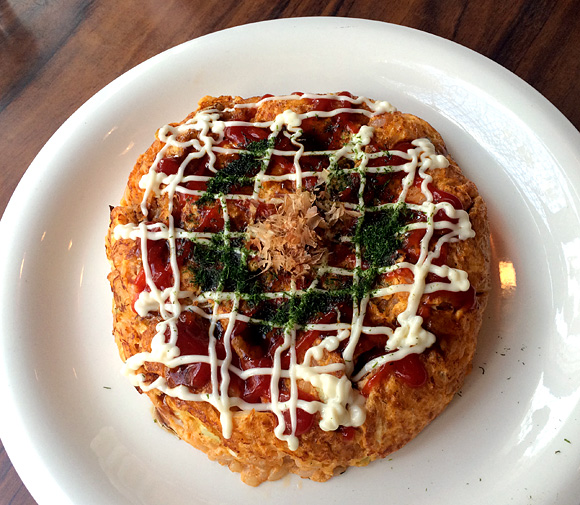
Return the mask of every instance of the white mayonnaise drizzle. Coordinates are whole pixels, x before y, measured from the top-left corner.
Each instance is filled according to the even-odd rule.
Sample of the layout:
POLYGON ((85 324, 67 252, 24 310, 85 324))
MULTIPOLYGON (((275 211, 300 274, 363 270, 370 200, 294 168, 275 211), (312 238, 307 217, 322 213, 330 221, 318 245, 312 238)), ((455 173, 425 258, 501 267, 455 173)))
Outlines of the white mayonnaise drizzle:
MULTIPOLYGON (((361 426, 365 420, 365 399, 353 385, 374 368, 390 361, 398 360, 412 353, 420 353, 435 343, 435 336, 422 327, 423 320, 417 313, 422 295, 442 290, 455 292, 469 290, 470 284, 464 271, 433 264, 445 243, 468 239, 474 235, 467 213, 445 202, 435 203, 427 185, 433 180, 428 170, 448 166, 448 158, 437 154, 429 139, 419 139, 412 142, 414 149, 389 152, 408 161, 400 166, 368 166, 369 160, 381 157, 384 153, 367 153, 364 148, 373 140, 374 128, 363 125, 340 150, 308 152, 300 141, 302 121, 311 117, 331 117, 344 112, 373 116, 396 111, 389 102, 375 102, 363 97, 305 94, 262 98, 258 103, 236 104, 233 109, 252 108, 273 100, 328 99, 345 101, 349 106, 329 111, 312 111, 300 114, 288 109, 271 121, 256 123, 222 120, 222 113, 216 109, 202 110, 181 126, 165 126, 158 131, 158 139, 165 143, 148 172, 140 181, 139 186, 144 192, 141 208, 145 220, 139 224, 117 225, 113 238, 140 241, 147 288, 139 294, 134 308, 142 318, 154 312, 162 316, 149 352, 142 352, 127 359, 123 370, 133 384, 145 391, 157 389, 168 395, 186 400, 208 402, 219 411, 224 437, 229 438, 233 429, 232 408, 273 412, 279 421, 274 433, 294 451, 298 446, 296 431, 298 409, 320 414, 321 430, 332 431, 342 426, 361 426), (216 153, 237 154, 243 150, 219 147, 225 136, 225 127, 250 126, 269 130, 269 143, 251 195, 218 195, 225 225, 223 236, 228 245, 232 237, 245 237, 244 232, 230 233, 227 200, 255 199, 260 202, 260 189, 265 181, 292 181, 299 192, 306 177, 321 177, 320 172, 302 172, 301 159, 314 155, 327 155, 332 165, 343 158, 359 162, 352 170, 360 177, 358 203, 345 206, 360 211, 362 220, 367 213, 404 203, 412 210, 426 215, 426 221, 409 225, 408 230, 425 229, 419 259, 415 264, 404 262, 380 269, 382 274, 404 268, 412 271, 413 283, 392 285, 380 288, 358 301, 353 298, 353 319, 349 322, 341 321, 331 324, 309 324, 304 329, 328 333, 319 343, 308 349, 302 362, 298 363, 295 349, 298 326, 284 328, 284 341, 274 352, 273 367, 242 370, 232 364, 231 335, 236 321, 261 322, 238 312, 242 295, 219 290, 195 296, 192 292, 180 290, 180 274, 177 262, 176 239, 208 241, 213 233, 189 232, 175 227, 172 216, 173 196, 177 193, 202 196, 205 192, 186 188, 186 182, 210 180, 205 176, 184 176, 189 161, 207 156, 209 170, 215 173, 216 153), (149 384, 139 370, 146 361, 160 363, 170 368, 195 363, 207 363, 211 370, 211 394, 192 393, 185 385, 171 388, 162 376, 149 384), (183 310, 192 311, 209 321, 209 343, 207 355, 182 355, 177 345, 177 321, 183 310), (367 209, 363 198, 367 174, 403 171, 402 189, 397 202, 367 209), (364 319, 370 299, 391 295, 395 293, 408 293, 407 307, 397 318, 399 324, 396 328, 364 326, 364 319), (254 404, 228 395, 231 373, 243 379, 259 375, 270 376, 271 403, 254 404), (168 242, 174 285, 162 290, 155 285, 147 257, 147 240, 168 242), (363 334, 382 334, 387 336, 386 354, 368 362, 353 376, 353 358, 356 345, 363 334), (146 204, 151 194, 158 196, 167 193, 169 205, 169 223, 146 223, 149 212, 146 204), (170 148, 190 149, 175 175, 167 175, 156 169, 170 148), (275 176, 267 174, 268 165, 273 154, 293 159, 294 173, 275 176), (421 190, 426 199, 422 205, 406 203, 407 195, 417 176, 422 179, 421 190), (306 381, 316 388, 320 401, 306 401, 298 398, 298 381, 306 381), (219 320, 223 322, 225 359, 218 359, 214 332, 219 320), (325 352, 334 352, 346 341, 342 355, 344 362, 318 365, 325 352), (274 141, 279 134, 286 134, 296 150, 284 151, 273 149, 274 141), (291 385, 288 401, 279 401, 279 379, 287 379, 291 385), (431 252, 429 246, 435 230, 445 230, 431 252), (289 351, 290 363, 288 370, 282 368, 281 359, 283 351, 289 351), (427 283, 429 272, 449 281, 427 283), (225 314, 218 311, 223 301, 231 303, 231 310, 225 314), (448 218, 435 222, 433 218, 441 209, 448 218), (196 132, 195 138, 189 139, 189 132, 196 132), (290 421, 288 433, 285 412, 290 421)), ((289 293, 264 293, 270 299, 302 295, 316 286, 321 275, 328 272, 351 277, 357 283, 362 265, 362 253, 357 243, 355 270, 325 266, 319 268, 317 280, 305 290, 297 290, 294 282, 289 293)))

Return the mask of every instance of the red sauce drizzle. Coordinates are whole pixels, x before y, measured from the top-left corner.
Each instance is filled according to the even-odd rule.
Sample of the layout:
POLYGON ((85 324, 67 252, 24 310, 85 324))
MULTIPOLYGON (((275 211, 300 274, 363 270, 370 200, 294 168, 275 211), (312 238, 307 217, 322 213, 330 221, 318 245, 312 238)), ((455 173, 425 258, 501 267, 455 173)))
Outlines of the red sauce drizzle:
MULTIPOLYGON (((174 281, 173 272, 169 258, 169 247, 166 241, 147 240, 147 252, 148 262, 151 272, 153 281, 155 285, 160 291, 173 286, 174 281)), ((142 291, 151 291, 146 282, 146 276, 143 268, 138 274, 133 283, 134 289, 134 295, 132 303, 133 310, 135 310, 135 303, 142 291)), ((188 259, 191 249, 191 243, 186 240, 178 239, 176 242, 176 260, 180 268, 187 257, 188 259)))
MULTIPOLYGON (((315 415, 308 412, 298 407, 296 410, 296 424, 295 435, 299 436, 309 431, 312 427, 314 423, 315 419, 315 415)), ((291 411, 287 410, 283 412, 283 416, 285 421, 285 427, 284 434, 289 436, 292 432, 292 426, 291 421, 290 412, 291 411)))
POLYGON ((200 209, 201 217, 199 225, 194 228, 194 231, 199 232, 218 233, 224 229, 224 220, 222 216, 222 211, 220 202, 216 201, 212 206, 206 207, 200 209))
POLYGON ((346 441, 352 441, 354 438, 356 433, 356 429, 354 427, 350 427, 340 426, 339 431, 343 437, 346 441))
POLYGON ((263 140, 268 138, 269 133, 268 129, 252 126, 229 126, 224 129, 224 141, 228 141, 232 143, 237 147, 244 147, 253 142, 263 140))
POLYGON ((169 259, 169 248, 166 241, 161 241, 147 240, 147 247, 148 261, 151 271, 153 283, 161 290, 165 289, 173 285, 173 273, 169 259))
POLYGON ((427 186, 428 190, 432 193, 434 203, 448 203, 452 205, 455 209, 459 210, 463 210, 463 206, 459 198, 434 186, 431 182, 427 186))
MULTIPOLYGON (((241 398, 248 403, 259 403, 262 401, 270 401, 271 397, 270 387, 271 383, 271 375, 253 375, 243 382, 243 390, 241 393, 241 398)), ((245 370, 256 368, 272 368, 273 364, 273 361, 271 357, 265 357, 256 359, 246 358, 240 360, 241 368, 245 370)))
POLYGON ((182 162, 184 158, 164 158, 159 161, 157 168, 157 173, 163 173, 167 175, 173 175, 177 173, 182 162))
MULTIPOLYGON (((313 426, 316 416, 298 407, 296 410, 296 425, 294 433, 297 437, 309 431, 313 426)), ((286 410, 282 412, 285 423, 284 435, 291 435, 293 426, 291 422, 291 417, 290 410, 286 410)), ((316 400, 316 398, 300 390, 298 392, 298 399, 311 402, 316 400)), ((287 391, 280 391, 279 401, 283 402, 287 401, 291 398, 287 391)))
MULTIPOLYGON (((190 312, 185 312, 180 315, 177 325, 178 334, 177 345, 179 347, 181 355, 195 355, 208 356, 209 330, 209 322, 208 320, 190 312)), ((195 390, 203 389, 209 382, 211 378, 211 369, 209 363, 193 363, 166 370, 166 377, 171 388, 180 385, 185 385, 195 390)), ((222 354, 222 359, 225 353, 223 346, 217 354, 222 354)), ((166 334, 166 338, 169 338, 169 329, 166 334)))
POLYGON ((412 353, 397 361, 388 362, 381 366, 377 372, 368 379, 361 392, 364 396, 368 397, 372 389, 378 384, 393 374, 410 387, 415 388, 422 387, 427 381, 427 373, 420 355, 412 353))

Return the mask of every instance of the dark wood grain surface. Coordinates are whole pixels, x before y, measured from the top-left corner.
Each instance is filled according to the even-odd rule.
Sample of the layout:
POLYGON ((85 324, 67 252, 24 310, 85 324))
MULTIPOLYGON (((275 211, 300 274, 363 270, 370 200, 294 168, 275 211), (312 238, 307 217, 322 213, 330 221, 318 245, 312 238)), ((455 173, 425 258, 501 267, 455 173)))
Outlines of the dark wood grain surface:
MULTIPOLYGON (((551 101, 576 127, 580 129, 580 12, 578 0, 481 0, 477 1, 459 0, 409 0, 405 2, 381 0, 282 0, 0 0, 0 210, 2 214, 22 175, 44 144, 69 115, 106 84, 137 64, 175 45, 211 32, 251 22, 278 18, 304 16, 344 16, 378 20, 420 29, 464 45, 492 59, 521 77, 551 101)), ((0 443, 0 505, 27 505, 36 503, 19 479, 0 443)))

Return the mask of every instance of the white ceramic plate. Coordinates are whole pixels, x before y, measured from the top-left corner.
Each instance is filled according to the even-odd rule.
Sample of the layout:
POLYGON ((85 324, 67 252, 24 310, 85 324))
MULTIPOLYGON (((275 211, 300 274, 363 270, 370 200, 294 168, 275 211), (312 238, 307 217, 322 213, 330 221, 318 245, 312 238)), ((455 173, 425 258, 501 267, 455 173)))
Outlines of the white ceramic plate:
POLYGON ((483 504, 495 503, 579 505, 580 477, 580 135, 554 107, 517 77, 479 55, 447 41, 403 27, 353 19, 315 18, 280 20, 235 28, 197 39, 159 55, 120 77, 90 100, 59 129, 26 172, 1 222, 0 336, 1 435, 13 463, 35 498, 42 504, 168 504, 312 503, 483 504), (346 91, 388 101, 431 122, 445 137, 450 151, 487 200, 493 233, 493 291, 474 368, 458 398, 418 438, 390 458, 349 472, 323 485, 293 477, 254 488, 152 423, 147 399, 141 398, 119 374, 120 363, 111 334, 110 295, 103 241, 108 223, 108 205, 118 203, 134 159, 151 144, 156 127, 183 118, 204 94, 254 95, 297 91, 346 91))

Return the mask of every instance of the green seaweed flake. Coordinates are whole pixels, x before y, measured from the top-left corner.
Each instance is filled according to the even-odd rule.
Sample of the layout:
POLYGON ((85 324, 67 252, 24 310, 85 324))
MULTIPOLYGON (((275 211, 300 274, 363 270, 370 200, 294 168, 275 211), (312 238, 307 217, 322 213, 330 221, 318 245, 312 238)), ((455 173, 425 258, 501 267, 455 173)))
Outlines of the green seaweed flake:
POLYGON ((363 256, 372 266, 377 267, 391 266, 394 263, 396 252, 401 246, 402 242, 401 236, 405 229, 406 225, 406 219, 408 212, 407 206, 403 204, 399 204, 370 214, 370 217, 366 217, 360 221, 352 241, 361 246, 363 256))
POLYGON ((358 182, 357 177, 359 176, 352 171, 354 164, 351 160, 345 158, 341 158, 337 160, 330 159, 330 165, 328 169, 328 178, 326 186, 331 195, 335 197, 341 192, 350 187, 354 187, 358 182))
POLYGON ((201 242, 194 242, 192 253, 195 265, 192 269, 195 282, 203 291, 224 290, 248 295, 252 299, 252 303, 257 303, 260 290, 257 274, 249 269, 247 263, 248 250, 241 248, 234 248, 224 238, 224 233, 214 235, 209 243, 201 242))
POLYGON ((314 316, 320 313, 325 313, 335 307, 338 303, 352 300, 352 293, 350 289, 344 289, 331 291, 309 290, 301 294, 296 294, 292 296, 275 310, 271 311, 268 315, 268 322, 274 326, 279 326, 291 328, 297 325, 303 326, 314 316))
POLYGON ((208 182, 206 191, 201 198, 197 200, 197 205, 202 205, 210 202, 215 199, 217 195, 226 194, 235 186, 245 186, 253 184, 255 175, 259 172, 264 162, 264 158, 267 152, 273 145, 273 139, 263 139, 258 141, 254 141, 245 146, 239 157, 226 165, 213 176, 208 182))
POLYGON ((379 273, 377 267, 372 266, 368 269, 364 270, 357 268, 358 276, 358 282, 354 283, 352 287, 352 295, 358 303, 366 296, 373 291, 373 287, 376 281, 377 277, 379 273))
POLYGON ((274 138, 268 138, 257 141, 253 141, 248 144, 243 149, 257 158, 264 158, 266 155, 268 150, 274 147, 274 138))

